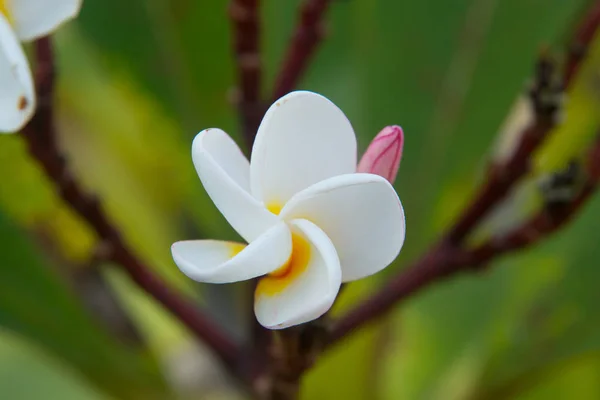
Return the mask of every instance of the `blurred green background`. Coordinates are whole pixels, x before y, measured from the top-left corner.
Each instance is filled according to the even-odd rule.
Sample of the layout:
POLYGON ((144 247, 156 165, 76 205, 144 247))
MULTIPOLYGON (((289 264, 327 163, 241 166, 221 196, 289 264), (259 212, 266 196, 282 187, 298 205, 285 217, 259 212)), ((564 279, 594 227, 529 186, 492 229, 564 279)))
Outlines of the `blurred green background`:
MULTIPOLYGON (((170 258, 170 243, 189 238, 236 238, 204 192, 191 164, 190 145, 195 134, 206 127, 221 127, 242 143, 233 102, 235 83, 226 0, 85 0, 81 16, 55 34, 60 75, 56 102, 61 140, 76 172, 86 186, 98 194, 135 249, 167 281, 193 298, 239 339, 245 338, 249 318, 239 284, 225 287, 194 284, 180 274, 170 258)), ((407 214, 408 234, 400 259, 383 273, 351 285, 336 307, 336 313, 352 305, 422 253, 464 206, 490 158, 499 156, 525 111, 517 106, 540 50, 550 47, 560 60, 571 31, 590 1, 576 0, 336 0, 328 15, 330 36, 322 46, 300 87, 326 95, 344 110, 356 128, 361 152, 384 125, 402 124, 406 135, 404 157, 396 185, 407 214)), ((488 273, 460 277, 429 288, 394 310, 387 319, 369 327, 326 354, 304 380, 304 399, 600 399, 600 275, 597 227, 600 223, 600 199, 598 195, 567 228, 538 247, 500 259, 488 273)), ((206 349, 197 345, 183 328, 111 265, 96 266, 92 261, 96 241, 86 225, 63 206, 28 155, 18 135, 0 137, 0 238, 0 397, 6 399, 243 399, 206 349)), ((600 126, 600 41, 594 41, 589 58, 568 97, 563 122, 537 157, 535 172, 487 222, 480 235, 497 232, 516 223, 540 203, 536 181, 580 153, 600 126)), ((296 18, 297 0, 262 0, 265 95, 269 92, 296 18)))

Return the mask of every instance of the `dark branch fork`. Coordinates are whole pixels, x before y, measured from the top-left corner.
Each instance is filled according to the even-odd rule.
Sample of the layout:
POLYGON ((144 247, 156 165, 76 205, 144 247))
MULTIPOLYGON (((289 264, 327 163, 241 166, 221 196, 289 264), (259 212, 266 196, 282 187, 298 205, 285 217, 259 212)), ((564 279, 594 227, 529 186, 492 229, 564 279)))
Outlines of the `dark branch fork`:
MULTIPOLYGON (((233 26, 234 48, 239 85, 239 90, 237 98, 243 135, 249 148, 252 146, 258 127, 266 109, 266 103, 261 99, 262 69, 260 50, 260 23, 259 6, 260 0, 231 0, 229 10, 233 26)), ((302 3, 299 13, 299 18, 280 70, 277 76, 271 100, 276 100, 294 89, 307 68, 318 45, 324 36, 323 18, 332 0, 306 0, 302 3)))

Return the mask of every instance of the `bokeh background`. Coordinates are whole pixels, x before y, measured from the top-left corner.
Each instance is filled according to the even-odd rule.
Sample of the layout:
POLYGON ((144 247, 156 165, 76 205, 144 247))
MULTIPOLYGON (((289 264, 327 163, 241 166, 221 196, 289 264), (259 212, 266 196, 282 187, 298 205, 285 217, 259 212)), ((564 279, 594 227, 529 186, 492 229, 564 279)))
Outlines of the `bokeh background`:
MULTIPOLYGON (((169 249, 173 241, 194 238, 236 238, 203 190, 191 164, 190 145, 195 134, 206 127, 221 127, 242 143, 234 105, 235 85, 230 29, 225 0, 85 0, 82 14, 55 35, 60 78, 56 98, 61 142, 79 178, 99 196, 134 248, 161 277, 194 299, 240 340, 246 336, 248 321, 241 285, 219 286, 198 285, 182 277, 171 260, 169 249)), ((520 100, 539 52, 547 48, 561 60, 572 30, 589 0, 336 0, 329 13, 329 38, 324 42, 300 87, 325 94, 345 111, 356 129, 361 151, 384 125, 402 124, 406 135, 404 156, 396 186, 407 212, 408 236, 401 256, 387 271, 349 286, 336 306, 336 313, 354 304, 424 251, 464 205, 491 158, 500 157, 528 111, 520 100)), ((600 199, 597 195, 568 227, 534 249, 497 260, 489 273, 462 276, 427 289, 395 309, 388 318, 361 331, 325 355, 304 380, 303 399, 600 399, 599 237, 600 199)), ((3 399, 243 399, 206 349, 194 342, 186 330, 136 288, 116 267, 95 262, 96 241, 91 231, 54 194, 17 135, 0 137, 0 395, 3 399)), ((589 58, 567 99, 563 121, 536 159, 534 172, 478 232, 481 237, 514 225, 542 202, 537 182, 579 153, 600 127, 600 41, 594 41, 589 58)), ((263 0, 264 94, 269 92, 292 29, 299 0, 263 0)))

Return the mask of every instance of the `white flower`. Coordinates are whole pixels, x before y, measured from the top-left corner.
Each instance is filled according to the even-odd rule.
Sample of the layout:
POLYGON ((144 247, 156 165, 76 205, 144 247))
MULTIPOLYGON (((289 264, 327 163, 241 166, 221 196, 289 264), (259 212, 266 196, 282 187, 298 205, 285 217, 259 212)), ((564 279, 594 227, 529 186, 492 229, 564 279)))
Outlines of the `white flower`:
POLYGON ((269 108, 259 128, 249 163, 232 139, 220 129, 208 129, 198 134, 193 142, 192 155, 196 169, 206 190, 218 208, 232 226, 249 244, 209 240, 183 241, 173 244, 172 253, 176 263, 183 273, 198 282, 225 283, 260 277, 255 294, 255 313, 259 322, 267 328, 278 329, 300 324, 318 318, 332 306, 342 282, 359 279, 382 270, 396 258, 403 244, 405 233, 404 213, 399 198, 389 182, 378 175, 356 173, 356 138, 350 123, 340 109, 322 95, 304 91, 287 94, 269 108))
POLYGON ((29 65, 19 41, 29 41, 46 35, 52 32, 63 22, 77 15, 81 6, 81 0, 0 0, 0 133, 10 133, 18 131, 28 122, 35 108, 35 93, 33 81, 29 65))

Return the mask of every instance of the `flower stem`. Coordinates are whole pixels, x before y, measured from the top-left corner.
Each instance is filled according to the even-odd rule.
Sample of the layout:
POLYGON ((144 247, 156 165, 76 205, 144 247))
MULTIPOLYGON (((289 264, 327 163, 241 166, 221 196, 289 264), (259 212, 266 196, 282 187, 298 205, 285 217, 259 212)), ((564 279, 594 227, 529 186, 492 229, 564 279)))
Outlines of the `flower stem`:
POLYGON ((300 12, 300 16, 291 41, 289 45, 280 71, 277 77, 273 93, 273 100, 276 100, 294 89, 305 72, 317 47, 323 39, 325 30, 323 26, 323 18, 332 0, 304 0, 300 12))

